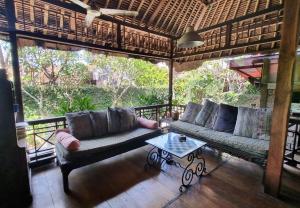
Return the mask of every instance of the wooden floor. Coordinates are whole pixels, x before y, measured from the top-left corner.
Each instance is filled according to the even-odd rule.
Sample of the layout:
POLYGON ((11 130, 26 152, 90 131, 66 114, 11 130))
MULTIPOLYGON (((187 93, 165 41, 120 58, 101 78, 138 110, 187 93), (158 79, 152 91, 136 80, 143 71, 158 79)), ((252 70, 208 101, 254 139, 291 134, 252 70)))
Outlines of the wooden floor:
POLYGON ((123 207, 133 208, 147 207, 151 208, 162 207, 180 207, 184 208, 205 207, 209 208, 220 207, 225 208, 244 207, 248 208, 253 207, 273 208, 282 207, 300 207, 300 175, 297 176, 297 171, 292 170, 284 174, 284 178, 283 183, 285 187, 281 199, 275 199, 263 193, 263 187, 261 183, 263 171, 260 167, 252 163, 226 155, 221 156, 214 152, 208 149, 204 153, 208 166, 209 175, 194 181, 194 185, 186 192, 182 194, 178 191, 180 185, 182 170, 176 167, 167 167, 166 171, 162 172, 155 169, 144 171, 144 165, 149 147, 147 146, 97 163, 74 171, 69 175, 70 187, 73 193, 70 195, 65 195, 62 188, 62 180, 60 169, 53 164, 32 170, 32 184, 33 202, 32 207, 37 208, 46 208, 50 207, 63 208, 68 207, 72 208, 81 207, 87 208, 92 207, 114 208, 123 207))

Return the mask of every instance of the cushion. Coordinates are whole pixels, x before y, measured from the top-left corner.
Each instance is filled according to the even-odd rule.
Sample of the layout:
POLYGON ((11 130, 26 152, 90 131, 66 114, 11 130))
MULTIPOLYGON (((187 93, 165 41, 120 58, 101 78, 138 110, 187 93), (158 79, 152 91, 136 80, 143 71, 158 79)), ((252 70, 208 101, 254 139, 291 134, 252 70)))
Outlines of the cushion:
POLYGON ((180 121, 175 121, 170 124, 171 130, 179 133, 183 133, 199 139, 204 141, 217 143, 223 145, 241 150, 259 157, 266 157, 268 150, 269 141, 261 140, 245 137, 238 136, 234 136, 230 133, 222 132, 215 131, 201 126, 180 121))
POLYGON ((94 135, 96 137, 100 137, 106 135, 108 132, 107 112, 105 111, 90 111, 90 115, 93 129, 94 135))
POLYGON ((70 130, 67 128, 64 128, 60 129, 56 129, 55 134, 59 133, 57 132, 62 132, 69 133, 70 135, 70 130))
POLYGON ((233 134, 237 136, 250 137, 251 139, 253 134, 255 130, 256 131, 255 127, 256 127, 258 119, 257 118, 257 112, 256 114, 257 109, 250 108, 244 107, 238 107, 238 112, 237 119, 235 127, 233 134))
POLYGON ((65 148, 69 151, 74 151, 78 149, 79 149, 80 145, 80 141, 70 134, 63 131, 58 131, 55 135, 57 142, 58 142, 65 148))
POLYGON ((213 127, 213 130, 222 132, 233 133, 233 131, 234 131, 237 118, 238 108, 236 107, 224 104, 220 104, 218 114, 215 123, 213 127))
POLYGON ((151 129, 157 129, 158 127, 159 126, 157 121, 146 119, 147 118, 138 117, 137 120, 140 127, 151 129))
POLYGON ((213 128, 218 111, 219 105, 216 103, 207 99, 206 99, 202 108, 198 115, 197 115, 195 120, 195 124, 209 128, 213 128))
POLYGON ((117 108, 117 110, 120 116, 120 132, 125 131, 127 131, 136 128, 138 124, 137 119, 135 112, 136 111, 132 108, 117 108))
POLYGON ((76 138, 80 140, 89 139, 93 137, 93 130, 89 112, 85 111, 83 112, 71 113, 67 113, 66 116, 66 120, 71 134, 76 138))
POLYGON ((108 129, 108 132, 111 133, 116 133, 120 132, 121 125, 121 121, 119 111, 118 113, 118 108, 112 108, 108 107, 107 112, 108 129))
POLYGON ((270 131, 272 115, 272 109, 268 108, 260 108, 259 110, 258 108, 256 112, 258 120, 255 126, 255 130, 253 132, 252 138, 267 140, 270 140, 270 131))
POLYGON ((206 130, 207 130, 207 128, 197 125, 181 121, 175 121, 170 124, 170 127, 171 131, 176 132, 187 134, 191 136, 197 136, 198 132, 200 132, 206 130))
POLYGON ((157 129, 155 130, 143 128, 136 128, 134 130, 106 136, 107 137, 96 138, 88 140, 80 141, 80 146, 78 150, 74 151, 69 151, 66 149, 59 143, 56 144, 57 155, 65 159, 70 161, 85 160, 90 157, 101 157, 102 153, 105 157, 108 153, 109 150, 111 152, 119 148, 130 149, 131 145, 130 146, 131 142, 139 141, 143 142, 147 139, 152 138, 160 134, 160 130, 157 129))
POLYGON ((202 105, 191 102, 189 102, 181 118, 179 119, 182 121, 188 122, 190 123, 194 123, 195 121, 195 119, 197 115, 200 111, 202 107, 202 105))

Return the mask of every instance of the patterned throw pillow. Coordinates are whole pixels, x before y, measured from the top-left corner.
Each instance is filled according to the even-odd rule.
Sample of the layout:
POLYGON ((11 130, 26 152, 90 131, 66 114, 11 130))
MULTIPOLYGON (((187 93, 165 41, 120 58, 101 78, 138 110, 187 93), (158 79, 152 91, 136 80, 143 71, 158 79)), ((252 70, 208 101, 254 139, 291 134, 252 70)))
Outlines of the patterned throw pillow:
POLYGON ((89 139, 93 137, 94 136, 93 131, 91 120, 89 112, 85 111, 83 112, 71 113, 67 113, 66 116, 66 120, 71 134, 76 138, 80 140, 89 139))
POLYGON ((135 113, 135 110, 131 108, 121 108, 115 107, 117 108, 108 108, 107 112, 108 128, 108 132, 111 133, 117 133, 130 130, 131 129, 136 128, 138 124, 137 119, 137 117, 135 113))
POLYGON ((135 110, 132 108, 118 108, 118 110, 120 117, 120 125, 121 123, 120 131, 128 131, 128 130, 136 128, 138 124, 137 119, 137 115, 136 117, 135 110))
POLYGON ((94 136, 96 137, 100 137, 106 135, 107 135, 108 131, 108 125, 107 116, 107 112, 105 111, 90 111, 90 115, 94 132, 94 136))
POLYGON ((179 120, 190 123, 194 123, 195 121, 195 119, 197 115, 200 111, 202 107, 202 105, 191 102, 189 102, 188 105, 187 105, 183 115, 182 116, 179 120))
POLYGON ((217 115, 219 107, 220 106, 216 103, 207 99, 206 99, 203 106, 201 110, 196 117, 195 122, 195 124, 209 128, 213 128, 217 115))
POLYGON ((108 129, 108 133, 116 133, 120 132, 121 125, 121 121, 119 111, 118 113, 118 108, 112 108, 108 107, 107 112, 108 129))
POLYGON ((238 107, 238 112, 237 119, 233 135, 247 137, 251 138, 253 134, 254 131, 256 131, 256 126, 258 122, 257 111, 257 109, 250 108, 244 107, 238 107))
POLYGON ((258 120, 256 126, 255 124, 255 129, 253 132, 252 138, 267 140, 270 140, 270 131, 272 115, 272 109, 268 108, 260 108, 259 110, 258 108, 256 112, 258 120))
POLYGON ((220 104, 218 113, 217 118, 214 124, 213 129, 213 130, 222 132, 233 133, 233 132, 235 128, 237 117, 238 112, 238 108, 236 107, 224 104, 220 104))

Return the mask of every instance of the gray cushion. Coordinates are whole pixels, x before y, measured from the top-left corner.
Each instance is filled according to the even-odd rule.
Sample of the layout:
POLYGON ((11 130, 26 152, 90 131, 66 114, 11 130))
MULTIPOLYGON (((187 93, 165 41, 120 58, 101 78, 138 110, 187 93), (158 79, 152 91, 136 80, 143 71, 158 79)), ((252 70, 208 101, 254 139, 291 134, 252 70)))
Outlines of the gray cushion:
POLYGON ((131 108, 121 108, 117 109, 119 113, 120 117, 120 132, 129 130, 137 127, 138 124, 137 119, 135 112, 135 110, 131 108))
POLYGON ((238 109, 237 107, 224 104, 220 103, 216 121, 215 122, 212 130, 224 132, 233 133, 235 126, 237 117, 238 109))
POLYGON ((195 121, 196 116, 197 116, 200 111, 202 107, 202 105, 191 102, 189 102, 181 118, 179 119, 182 121, 188 122, 190 123, 194 123, 195 121))
POLYGON ((170 123, 171 131, 176 131, 182 133, 188 134, 195 137, 195 138, 202 139, 209 142, 209 141, 223 145, 243 151, 247 152, 250 154, 255 155, 259 157, 263 157, 264 158, 267 154, 269 146, 269 141, 263 140, 259 140, 245 137, 235 136, 230 133, 214 131, 214 130, 185 122, 179 121, 170 123))
POLYGON ((254 132, 255 131, 256 131, 255 127, 256 127, 258 121, 257 116, 256 109, 244 107, 238 107, 238 112, 237 119, 233 135, 247 137, 251 138, 254 132))
POLYGON ((267 154, 269 147, 269 141, 250 138, 247 137, 235 136, 229 133, 224 132, 220 132, 209 129, 205 130, 207 131, 198 132, 198 136, 203 138, 209 141, 217 142, 218 143, 224 145, 246 152, 250 154, 256 155, 260 157, 265 157, 267 154))
POLYGON ((107 110, 108 129, 108 132, 111 133, 116 133, 120 132, 121 126, 121 120, 120 115, 118 111, 118 108, 110 108, 110 106, 107 110))
POLYGON ((201 110, 197 116, 195 120, 195 124, 209 128, 213 128, 217 115, 219 106, 218 104, 207 99, 206 99, 204 104, 201 110))
POLYGON ((100 137, 108 134, 108 128, 107 115, 107 111, 97 111, 99 112, 94 111, 90 111, 90 115, 92 123, 94 134, 95 137, 100 137))
POLYGON ((175 121, 170 124, 170 127, 171 131, 176 131, 192 135, 196 135, 197 137, 197 132, 202 131, 207 129, 207 128, 193 124, 181 121, 175 121))
POLYGON ((259 108, 261 109, 257 109, 256 114, 257 112, 258 121, 256 125, 255 124, 255 129, 252 136, 253 138, 265 140, 270 140, 270 131, 272 115, 272 109, 268 108, 259 108))
POLYGON ((126 132, 125 132, 104 137, 81 141, 79 149, 75 151, 69 151, 66 149, 59 143, 56 144, 56 148, 59 156, 60 155, 65 159, 70 161, 74 160, 83 159, 87 157, 92 157, 96 154, 98 155, 114 149, 126 145, 130 145, 130 141, 143 140, 150 138, 153 134, 153 136, 157 135, 160 130, 155 130, 143 128, 139 128, 126 132))
POLYGON ((85 111, 83 112, 71 113, 67 113, 66 116, 66 120, 71 134, 75 137, 80 140, 89 139, 93 137, 94 136, 93 131, 92 125, 89 112, 85 111))

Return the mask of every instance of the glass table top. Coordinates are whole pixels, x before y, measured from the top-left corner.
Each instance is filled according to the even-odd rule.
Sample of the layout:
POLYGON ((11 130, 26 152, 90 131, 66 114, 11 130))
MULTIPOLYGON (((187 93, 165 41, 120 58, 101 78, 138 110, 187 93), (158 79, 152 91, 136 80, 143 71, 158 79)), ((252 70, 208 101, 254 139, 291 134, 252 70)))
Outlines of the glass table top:
POLYGON ((161 135, 157 137, 147 140, 146 139, 146 143, 150 144, 158 148, 168 152, 180 158, 182 158, 193 152, 198 149, 206 145, 206 143, 197 139, 192 138, 187 136, 185 141, 181 141, 179 140, 180 134, 169 132, 169 133, 161 135))

